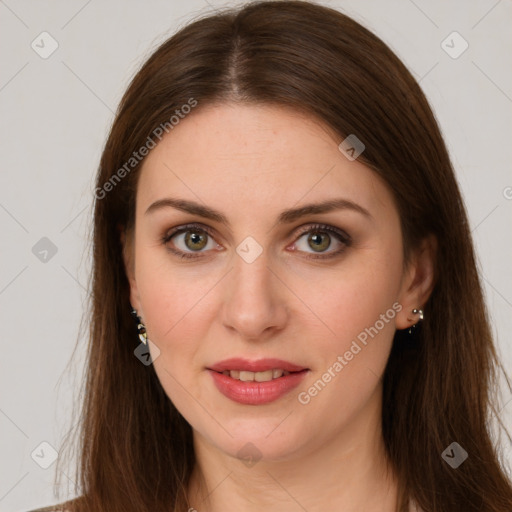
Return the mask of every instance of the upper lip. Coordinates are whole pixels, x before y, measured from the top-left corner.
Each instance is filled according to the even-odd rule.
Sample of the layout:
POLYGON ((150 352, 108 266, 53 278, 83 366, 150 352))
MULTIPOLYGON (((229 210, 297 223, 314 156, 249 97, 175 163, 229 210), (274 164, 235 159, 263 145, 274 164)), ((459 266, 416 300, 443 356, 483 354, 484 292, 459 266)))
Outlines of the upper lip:
POLYGON ((275 369, 282 369, 286 371, 293 372, 301 371, 307 368, 291 363, 290 362, 275 358, 265 358, 251 361, 251 360, 236 357, 220 361, 207 368, 217 372, 222 372, 226 370, 240 370, 245 371, 260 372, 275 369))

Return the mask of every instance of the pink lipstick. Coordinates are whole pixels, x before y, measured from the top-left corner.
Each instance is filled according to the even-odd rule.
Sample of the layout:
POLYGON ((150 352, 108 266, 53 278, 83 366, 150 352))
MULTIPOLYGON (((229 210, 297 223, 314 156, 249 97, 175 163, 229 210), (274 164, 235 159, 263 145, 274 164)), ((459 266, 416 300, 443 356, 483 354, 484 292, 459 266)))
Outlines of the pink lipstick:
POLYGON ((224 396, 238 403, 249 405, 260 405, 272 402, 283 396, 299 385, 310 369, 279 359, 269 358, 252 361, 241 358, 231 358, 212 365, 207 368, 212 377, 217 388, 224 396))

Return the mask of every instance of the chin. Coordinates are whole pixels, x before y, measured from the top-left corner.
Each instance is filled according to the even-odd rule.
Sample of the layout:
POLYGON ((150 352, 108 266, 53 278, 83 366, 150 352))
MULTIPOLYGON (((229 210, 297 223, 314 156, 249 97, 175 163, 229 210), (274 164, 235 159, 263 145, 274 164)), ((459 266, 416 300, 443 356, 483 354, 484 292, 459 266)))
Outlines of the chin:
POLYGON ((283 421, 287 414, 282 414, 278 417, 273 418, 269 417, 258 419, 237 420, 225 425, 226 429, 233 437, 226 434, 216 439, 211 439, 217 448, 233 457, 240 459, 275 461, 285 460, 289 458, 309 441, 305 439, 306 433, 295 430, 290 423, 284 429, 284 424, 288 422, 289 418, 283 421))

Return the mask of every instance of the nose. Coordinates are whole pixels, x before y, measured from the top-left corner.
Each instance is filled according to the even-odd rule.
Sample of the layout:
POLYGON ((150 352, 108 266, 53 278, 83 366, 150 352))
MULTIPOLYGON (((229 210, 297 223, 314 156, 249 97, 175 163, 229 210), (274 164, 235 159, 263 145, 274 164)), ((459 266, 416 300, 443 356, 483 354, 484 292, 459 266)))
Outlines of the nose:
POLYGON ((263 341, 284 328, 288 319, 288 306, 287 302, 290 294, 276 270, 272 268, 264 250, 255 260, 250 263, 237 255, 234 259, 234 267, 229 274, 222 310, 222 320, 225 327, 234 332, 242 339, 254 341, 263 341))

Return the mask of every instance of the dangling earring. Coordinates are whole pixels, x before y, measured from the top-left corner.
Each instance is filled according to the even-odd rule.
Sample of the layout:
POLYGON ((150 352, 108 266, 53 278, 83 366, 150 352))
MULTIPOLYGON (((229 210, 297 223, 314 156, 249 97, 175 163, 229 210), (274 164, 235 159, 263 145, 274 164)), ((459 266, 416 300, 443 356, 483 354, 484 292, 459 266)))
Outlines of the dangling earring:
MULTIPOLYGON (((422 309, 413 309, 412 312, 415 315, 419 315, 419 319, 420 321, 424 319, 424 313, 422 309)), ((413 324, 409 329, 409 334, 412 335, 413 333, 413 329, 417 328, 416 327, 416 324, 413 324)))
POLYGON ((143 344, 147 345, 147 335, 146 328, 140 317, 138 315, 136 310, 132 307, 132 309, 131 313, 135 320, 137 324, 138 335, 140 340, 143 344))

